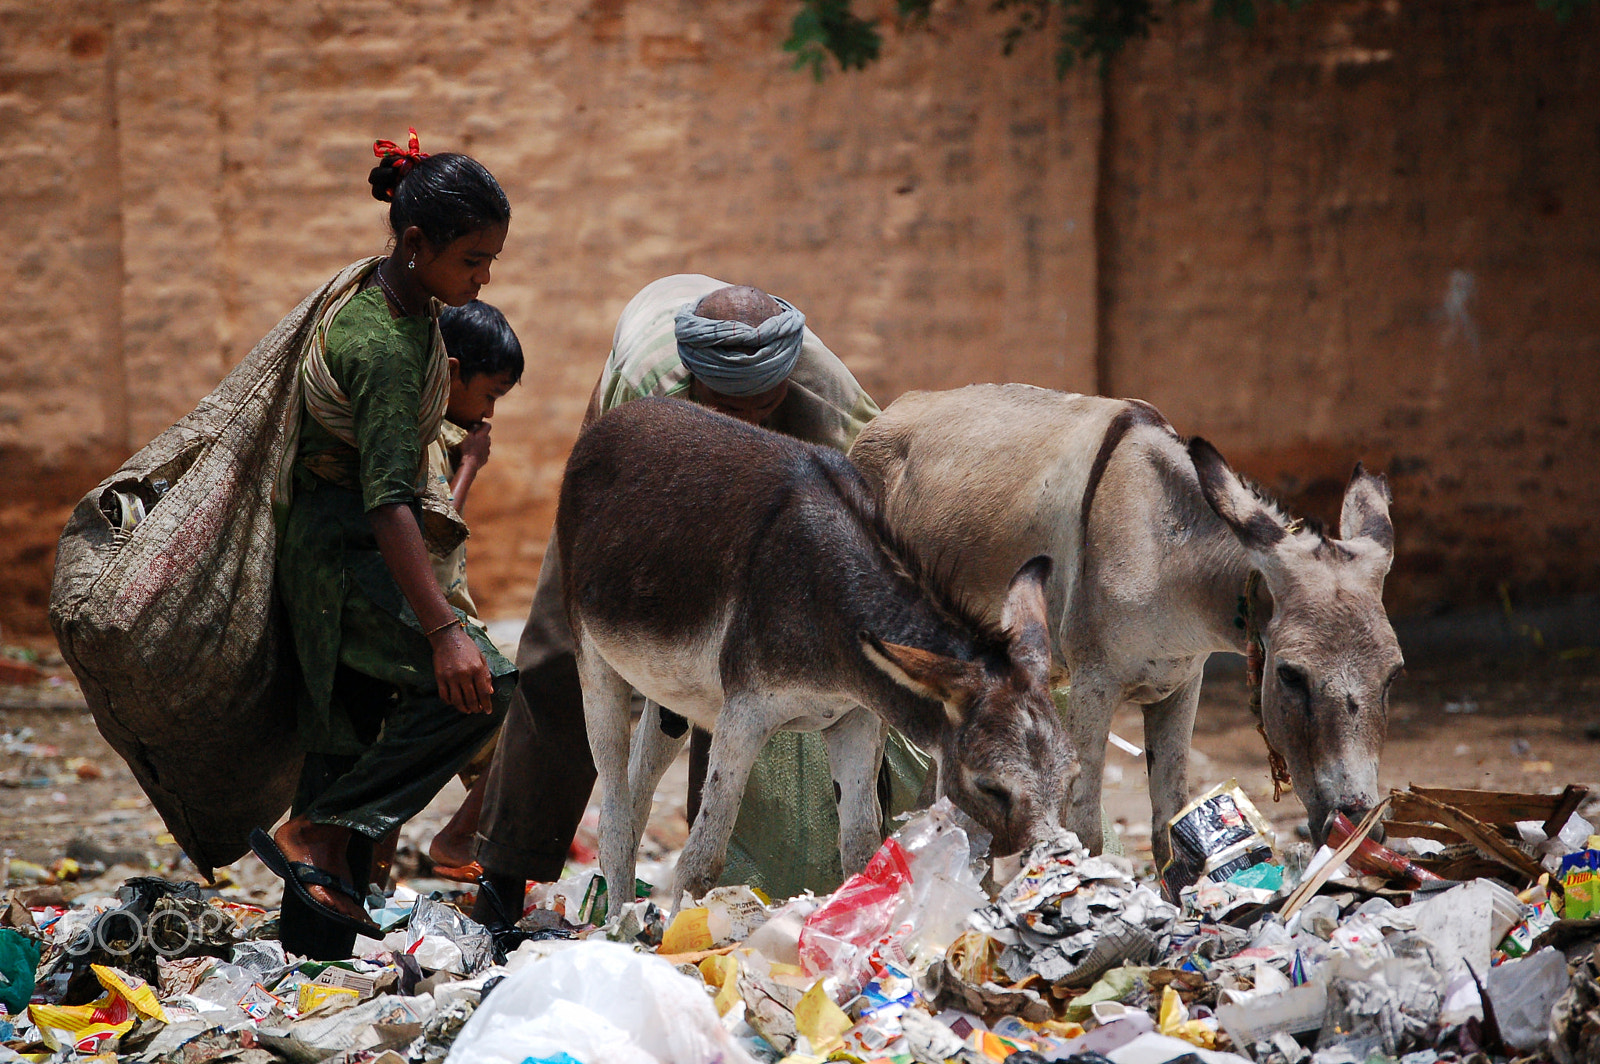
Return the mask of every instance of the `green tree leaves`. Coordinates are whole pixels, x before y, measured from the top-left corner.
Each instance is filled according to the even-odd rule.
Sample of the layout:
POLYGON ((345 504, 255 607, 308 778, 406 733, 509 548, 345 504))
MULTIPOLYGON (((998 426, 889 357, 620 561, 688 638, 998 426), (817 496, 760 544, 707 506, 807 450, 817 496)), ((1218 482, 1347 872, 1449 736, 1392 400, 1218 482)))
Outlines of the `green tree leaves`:
POLYGON ((850 9, 851 0, 805 0, 791 25, 791 35, 783 44, 784 50, 795 53, 795 69, 809 69, 819 82, 825 76, 828 54, 833 54, 843 70, 862 69, 878 58, 882 37, 876 29, 876 20, 864 20, 850 9))
MULTIPOLYGON (((991 0, 992 9, 1011 13, 1015 19, 1002 33, 1002 50, 1009 55, 1023 37, 1054 25, 1057 40, 1056 67, 1061 75, 1081 61, 1098 59, 1103 63, 1132 41, 1146 37, 1165 9, 1193 0, 991 0)), ((852 0, 802 0, 783 49, 795 54, 795 69, 808 69, 820 81, 825 75, 830 54, 844 70, 862 69, 878 59, 882 43, 877 19, 865 20, 853 11, 852 0)), ((1255 25, 1264 7, 1275 6, 1296 10, 1309 5, 1313 0, 1211 0, 1212 16, 1249 28, 1255 25)), ((902 27, 912 27, 928 20, 934 0, 896 0, 896 15, 902 27)), ((1594 5, 1595 0, 1534 0, 1538 8, 1550 12, 1563 24, 1594 5)))

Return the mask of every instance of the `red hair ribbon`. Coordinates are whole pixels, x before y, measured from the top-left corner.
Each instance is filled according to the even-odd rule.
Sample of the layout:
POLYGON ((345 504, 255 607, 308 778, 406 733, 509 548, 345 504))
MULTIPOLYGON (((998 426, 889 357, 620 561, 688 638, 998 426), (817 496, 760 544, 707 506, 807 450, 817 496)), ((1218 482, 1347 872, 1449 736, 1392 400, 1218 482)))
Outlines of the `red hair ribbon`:
POLYGON ((395 142, 385 139, 375 140, 373 149, 375 157, 381 159, 397 157, 393 165, 402 177, 418 162, 428 157, 428 154, 420 151, 418 136, 414 127, 408 127, 408 146, 403 151, 395 142))

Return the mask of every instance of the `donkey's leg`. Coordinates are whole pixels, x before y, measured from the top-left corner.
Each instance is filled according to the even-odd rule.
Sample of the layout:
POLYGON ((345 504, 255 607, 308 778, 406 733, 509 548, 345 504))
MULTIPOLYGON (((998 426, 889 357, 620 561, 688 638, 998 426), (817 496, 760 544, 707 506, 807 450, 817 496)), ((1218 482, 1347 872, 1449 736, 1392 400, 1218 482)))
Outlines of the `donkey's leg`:
POLYGON ((662 708, 653 701, 647 701, 640 722, 633 735, 628 773, 629 785, 633 798, 633 827, 635 838, 642 840, 652 808, 656 789, 662 777, 688 739, 689 729, 684 725, 676 737, 669 735, 662 726, 662 708))
POLYGON ((757 756, 778 725, 793 715, 772 714, 769 697, 739 695, 729 699, 720 711, 712 737, 699 814, 679 857, 674 878, 673 897, 680 900, 685 890, 698 899, 714 886, 724 867, 727 846, 736 821, 748 776, 757 756))
POLYGON ((836 789, 840 830, 839 846, 843 872, 847 877, 862 870, 881 843, 882 815, 876 785, 887 729, 886 723, 876 714, 858 706, 823 731, 832 776, 836 789))
POLYGON ((1188 760, 1202 679, 1202 675, 1198 672, 1163 699, 1144 707, 1145 740, 1152 814, 1152 850, 1157 870, 1161 869, 1171 856, 1168 825, 1188 801, 1188 760))
POLYGON ((1071 692, 1071 710, 1065 722, 1069 737, 1078 753, 1081 771, 1071 790, 1064 826, 1076 834, 1091 853, 1101 853, 1104 845, 1101 814, 1102 788, 1107 741, 1115 711, 1121 700, 1121 684, 1104 671, 1084 668, 1074 673, 1071 692))
POLYGON ((577 659, 588 739, 601 788, 600 833, 600 866, 609 886, 607 917, 616 914, 625 903, 632 900, 632 890, 618 889, 617 884, 633 885, 637 840, 633 827, 633 812, 628 779, 630 709, 631 687, 603 658, 584 633, 578 639, 577 659))

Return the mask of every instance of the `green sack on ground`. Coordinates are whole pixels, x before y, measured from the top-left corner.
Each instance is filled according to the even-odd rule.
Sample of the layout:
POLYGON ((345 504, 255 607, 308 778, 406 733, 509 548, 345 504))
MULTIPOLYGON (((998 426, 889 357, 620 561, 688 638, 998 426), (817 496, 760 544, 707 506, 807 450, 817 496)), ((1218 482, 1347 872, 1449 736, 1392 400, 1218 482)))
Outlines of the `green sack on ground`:
MULTIPOLYGON (((819 732, 779 732, 766 744, 750 774, 720 880, 721 885, 749 884, 778 900, 809 890, 821 896, 831 893, 844 880, 838 853, 838 814, 824 740, 819 732)), ((915 808, 932 763, 929 756, 892 728, 886 740, 884 756, 891 798, 883 812, 882 831, 886 838, 900 826, 894 818, 915 808)), ((1102 805, 1101 816, 1105 854, 1124 855, 1123 844, 1102 805)), ((1065 717, 1070 711, 1070 691, 1064 688, 1052 692, 1058 711, 1065 717)))
MULTIPOLYGON (((779 732, 771 738, 752 769, 727 853, 727 860, 720 882, 724 885, 749 884, 777 900, 809 890, 826 896, 844 880, 838 852, 838 816, 825 745, 820 733, 779 732)), ((882 811, 884 836, 899 828, 893 818, 914 808, 931 764, 926 755, 892 728, 884 748, 891 800, 882 811)))
POLYGON ((10 1015, 17 1015, 27 1008, 35 987, 35 975, 41 954, 39 942, 12 929, 0 927, 0 1003, 10 1015))

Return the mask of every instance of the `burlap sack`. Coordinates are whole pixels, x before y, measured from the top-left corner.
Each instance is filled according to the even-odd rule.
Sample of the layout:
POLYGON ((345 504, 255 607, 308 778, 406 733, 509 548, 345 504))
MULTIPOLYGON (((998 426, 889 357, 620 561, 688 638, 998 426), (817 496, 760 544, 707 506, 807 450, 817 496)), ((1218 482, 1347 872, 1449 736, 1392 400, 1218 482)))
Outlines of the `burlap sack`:
POLYGON ((294 713, 297 678, 292 650, 273 591, 275 556, 274 488, 295 440, 301 408, 297 366, 323 307, 369 264, 351 264, 287 315, 191 413, 155 438, 79 502, 59 541, 49 615, 64 657, 79 681, 100 731, 126 762, 179 844, 204 874, 245 854, 252 827, 269 827, 289 806, 303 757, 295 742, 294 713), (118 509, 135 496, 149 513, 128 532, 117 526, 118 509))

